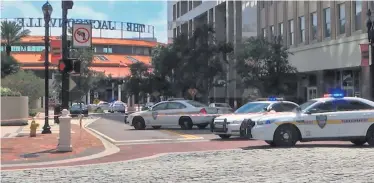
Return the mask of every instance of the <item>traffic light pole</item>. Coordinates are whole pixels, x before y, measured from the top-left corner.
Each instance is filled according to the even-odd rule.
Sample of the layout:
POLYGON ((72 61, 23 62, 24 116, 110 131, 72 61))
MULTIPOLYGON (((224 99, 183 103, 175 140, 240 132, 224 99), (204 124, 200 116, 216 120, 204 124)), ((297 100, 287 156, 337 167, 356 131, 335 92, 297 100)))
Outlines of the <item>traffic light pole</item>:
MULTIPOLYGON (((64 61, 68 59, 69 54, 67 36, 67 27, 68 21, 67 16, 68 10, 65 6, 64 8, 64 3, 62 3, 62 60, 64 61)), ((62 109, 68 109, 69 107, 69 73, 65 72, 62 72, 62 91, 61 89, 62 95, 62 109)))

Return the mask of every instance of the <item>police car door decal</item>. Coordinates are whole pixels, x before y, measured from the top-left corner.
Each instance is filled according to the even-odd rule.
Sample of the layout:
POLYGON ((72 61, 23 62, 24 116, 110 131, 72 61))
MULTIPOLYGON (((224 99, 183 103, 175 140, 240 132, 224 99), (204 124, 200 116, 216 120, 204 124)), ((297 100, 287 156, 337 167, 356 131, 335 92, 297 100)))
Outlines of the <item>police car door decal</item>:
POLYGON ((153 119, 156 120, 158 115, 158 112, 153 111, 152 114, 153 119))
POLYGON ((320 128, 322 129, 326 126, 327 122, 327 116, 325 115, 317 115, 316 118, 317 123, 320 128))

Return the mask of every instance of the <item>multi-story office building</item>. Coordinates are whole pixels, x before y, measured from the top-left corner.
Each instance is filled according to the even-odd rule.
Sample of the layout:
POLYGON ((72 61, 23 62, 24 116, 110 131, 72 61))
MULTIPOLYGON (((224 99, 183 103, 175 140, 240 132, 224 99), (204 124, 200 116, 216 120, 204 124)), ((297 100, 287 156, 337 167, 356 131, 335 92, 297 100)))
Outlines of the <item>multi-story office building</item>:
POLYGON ((362 64, 360 44, 368 44, 366 23, 367 17, 366 13, 369 9, 374 10, 374 3, 366 1, 260 1, 257 6, 258 24, 258 35, 267 37, 270 41, 275 36, 282 36, 283 43, 294 54, 289 56, 290 63, 297 68, 300 73, 298 83, 298 96, 305 99, 320 97, 331 88, 343 88, 348 96, 360 96, 365 98, 372 99, 373 93, 372 87, 373 77, 373 67, 366 64, 362 64))
MULTIPOLYGON (((173 37, 183 34, 191 35, 196 27, 206 24, 211 24, 214 26, 216 33, 216 38, 220 41, 233 43, 235 49, 243 39, 252 36, 257 36, 257 25, 256 1, 223 1, 219 0, 213 1, 198 1, 187 0, 183 1, 168 1, 168 34, 169 42, 171 42, 173 37)), ((229 80, 235 80, 229 84, 228 91, 226 93, 223 88, 216 88, 212 91, 211 96, 218 100, 225 98, 225 92, 230 99, 230 103, 234 103, 234 100, 241 98, 242 93, 239 86, 237 87, 239 83, 235 81, 236 74, 233 68, 230 68, 229 76, 229 80)))

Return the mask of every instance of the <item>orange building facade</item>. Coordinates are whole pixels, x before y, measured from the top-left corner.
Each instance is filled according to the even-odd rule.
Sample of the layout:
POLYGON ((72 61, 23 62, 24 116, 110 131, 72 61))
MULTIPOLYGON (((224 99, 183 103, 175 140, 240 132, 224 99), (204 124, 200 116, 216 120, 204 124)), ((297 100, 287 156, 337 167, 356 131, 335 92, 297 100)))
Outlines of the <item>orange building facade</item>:
MULTIPOLYGON (((98 38, 92 37, 92 48, 94 52, 94 57, 90 69, 94 71, 101 72, 108 76, 110 75, 112 78, 121 80, 130 74, 128 65, 139 62, 151 65, 151 59, 152 49, 159 44, 158 42, 138 39, 110 38, 98 38)), ((12 50, 11 54, 21 65, 21 69, 34 71, 39 77, 44 78, 44 62, 45 58, 44 49, 44 36, 30 36, 21 40, 19 44, 12 45, 12 50)), ((85 97, 87 103, 91 103, 96 98, 107 101, 114 99, 128 100, 125 96, 120 94, 123 92, 123 86, 119 85, 115 87, 114 84, 111 86, 105 86, 99 91, 90 91, 85 97)), ((49 55, 50 65, 50 70, 57 70, 56 55, 52 55, 56 51, 51 43, 51 54, 49 55)), ((50 41, 55 43, 60 40, 60 36, 51 36, 50 41)), ((52 81, 54 79, 53 72, 51 72, 49 77, 52 81)), ((1 45, 1 51, 5 51, 5 46, 1 45)))

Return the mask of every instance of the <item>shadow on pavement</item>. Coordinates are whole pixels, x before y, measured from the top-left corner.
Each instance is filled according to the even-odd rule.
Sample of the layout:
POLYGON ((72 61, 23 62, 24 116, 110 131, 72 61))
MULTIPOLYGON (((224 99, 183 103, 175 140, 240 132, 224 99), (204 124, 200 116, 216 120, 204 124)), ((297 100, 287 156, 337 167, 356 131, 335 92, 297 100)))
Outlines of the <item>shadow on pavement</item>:
POLYGON ((228 139, 215 138, 217 139, 211 139, 211 141, 251 141, 251 139, 249 139, 241 137, 232 137, 228 139))
POLYGON ((296 146, 292 147, 273 147, 269 145, 252 146, 240 148, 243 150, 248 150, 265 149, 277 149, 294 148, 372 148, 367 145, 361 146, 357 146, 350 144, 297 144, 296 146))

